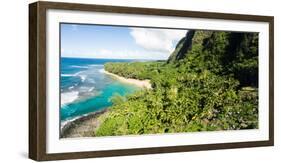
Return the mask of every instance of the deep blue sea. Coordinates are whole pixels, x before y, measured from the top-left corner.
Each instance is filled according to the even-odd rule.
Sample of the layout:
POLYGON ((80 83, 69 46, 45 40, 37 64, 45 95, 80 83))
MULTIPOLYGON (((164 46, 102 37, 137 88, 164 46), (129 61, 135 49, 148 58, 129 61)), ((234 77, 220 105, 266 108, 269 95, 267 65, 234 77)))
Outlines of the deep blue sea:
POLYGON ((97 59, 65 58, 61 58, 60 67, 60 76, 61 102, 60 115, 61 123, 64 124, 68 121, 86 114, 104 109, 112 105, 110 98, 115 94, 125 95, 131 93, 141 88, 136 87, 136 86, 124 83, 121 82, 104 73, 104 64, 107 62, 131 62, 137 60, 128 60, 106 59, 97 59))

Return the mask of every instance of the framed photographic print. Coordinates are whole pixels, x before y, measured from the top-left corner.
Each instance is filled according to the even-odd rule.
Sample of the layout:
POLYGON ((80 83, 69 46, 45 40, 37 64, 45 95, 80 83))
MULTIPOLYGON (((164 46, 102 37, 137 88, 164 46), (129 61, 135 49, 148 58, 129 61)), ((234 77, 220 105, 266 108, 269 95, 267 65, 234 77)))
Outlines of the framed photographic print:
POLYGON ((273 78, 274 26, 274 18, 270 16, 245 15, 203 12, 108 6, 50 2, 36 2, 29 5, 29 158, 36 160, 51 160, 161 153, 251 147, 274 145, 274 117, 273 108, 274 82, 273 78))

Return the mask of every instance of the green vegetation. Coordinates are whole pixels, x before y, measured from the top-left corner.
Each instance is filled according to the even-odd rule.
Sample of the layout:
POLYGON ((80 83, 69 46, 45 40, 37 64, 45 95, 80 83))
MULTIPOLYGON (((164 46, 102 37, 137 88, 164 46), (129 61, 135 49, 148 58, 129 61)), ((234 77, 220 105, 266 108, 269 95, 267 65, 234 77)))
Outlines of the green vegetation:
POLYGON ((204 31, 193 31, 193 34, 187 34, 178 44, 167 62, 147 62, 125 63, 108 63, 104 66, 106 70, 115 74, 129 78, 142 79, 150 79, 153 89, 145 89, 124 97, 116 95, 112 99, 113 105, 110 109, 110 113, 100 118, 102 122, 95 134, 97 136, 106 136, 136 134, 170 133, 179 132, 209 131, 224 130, 253 129, 258 127, 258 33, 250 33, 216 32, 204 31))
POLYGON ((105 69, 106 70, 112 73, 128 78, 138 79, 142 80, 147 79, 152 79, 150 78, 155 75, 152 74, 158 73, 155 71, 157 71, 163 67, 165 63, 166 62, 136 62, 132 63, 128 62, 130 63, 107 63, 104 65, 105 69))

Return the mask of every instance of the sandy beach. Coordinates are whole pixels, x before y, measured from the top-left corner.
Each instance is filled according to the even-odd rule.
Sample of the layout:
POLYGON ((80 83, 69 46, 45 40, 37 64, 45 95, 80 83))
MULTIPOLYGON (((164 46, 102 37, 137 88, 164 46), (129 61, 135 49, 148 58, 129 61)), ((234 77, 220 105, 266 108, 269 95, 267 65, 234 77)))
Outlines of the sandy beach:
POLYGON ((114 77, 120 81, 126 83, 136 85, 136 86, 148 89, 151 89, 152 87, 150 83, 150 80, 140 80, 129 78, 125 78, 115 74, 109 72, 105 70, 104 69, 104 73, 110 75, 114 77))

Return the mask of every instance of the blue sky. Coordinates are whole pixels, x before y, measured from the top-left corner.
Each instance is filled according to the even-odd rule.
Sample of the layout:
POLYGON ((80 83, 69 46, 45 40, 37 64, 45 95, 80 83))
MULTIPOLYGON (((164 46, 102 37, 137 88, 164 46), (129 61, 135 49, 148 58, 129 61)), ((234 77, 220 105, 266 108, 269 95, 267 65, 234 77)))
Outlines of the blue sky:
POLYGON ((138 28, 113 26, 91 25, 65 24, 61 24, 61 56, 64 57, 91 58, 131 59, 167 59, 171 53, 174 49, 176 44, 180 39, 184 37, 187 31, 185 30, 163 29, 142 28, 138 28))

